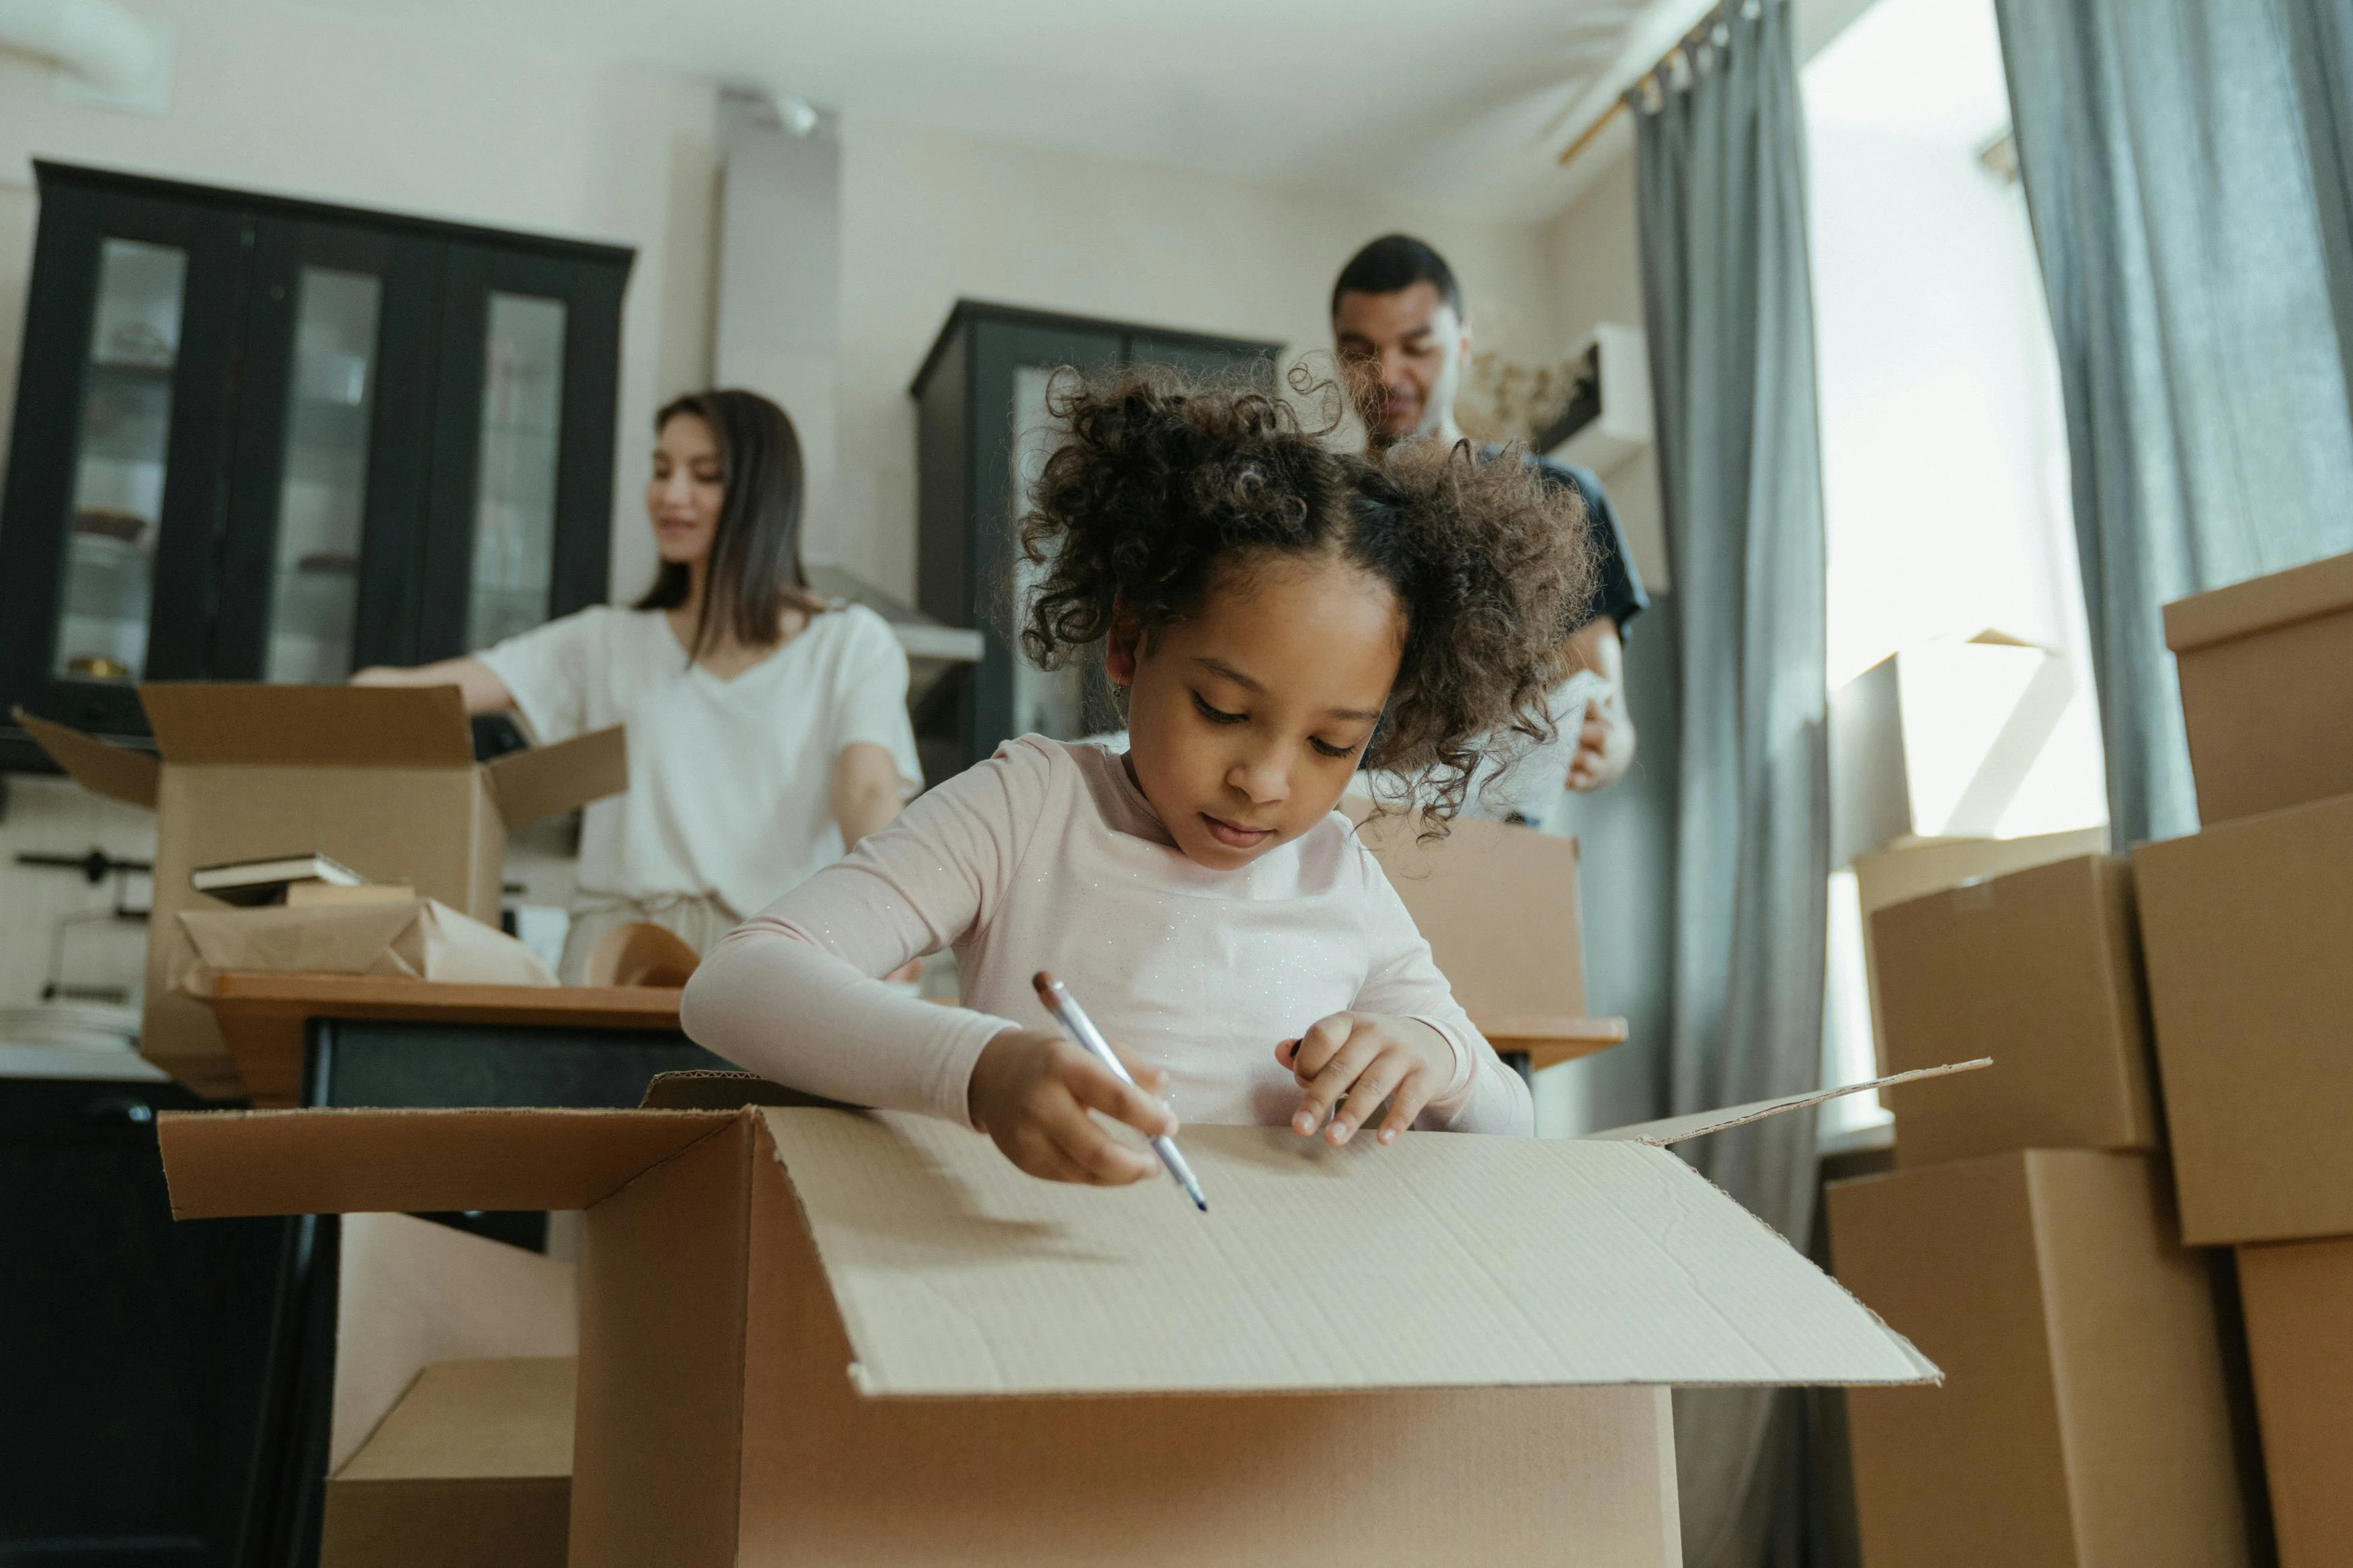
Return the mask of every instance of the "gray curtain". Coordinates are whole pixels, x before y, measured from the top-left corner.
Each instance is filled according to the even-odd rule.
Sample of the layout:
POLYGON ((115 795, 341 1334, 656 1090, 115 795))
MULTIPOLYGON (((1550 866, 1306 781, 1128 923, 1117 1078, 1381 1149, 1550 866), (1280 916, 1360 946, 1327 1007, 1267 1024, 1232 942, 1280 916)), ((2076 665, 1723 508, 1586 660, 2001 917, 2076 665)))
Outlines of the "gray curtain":
POLYGON ((2171 658, 2162 643, 2161 605, 2180 596, 2353 548, 2353 424, 2348 424, 2341 302, 2353 300, 2353 234, 2348 220, 2353 0, 1996 0, 2020 162, 2058 351, 2071 454, 2074 516, 2105 736, 2112 824, 2118 843, 2189 832, 2197 823, 2171 658))
MULTIPOLYGON (((1736 0, 1678 68, 1629 95, 1637 125, 1640 228, 1658 451, 1678 607, 1683 704, 1670 1064, 1671 1105, 1680 1113, 1804 1090, 1819 1084, 1828 844, 1824 712, 1824 553, 1806 222, 1803 129, 1787 0, 1736 0)), ((1704 1568, 1744 1568, 1762 1562, 1795 1431, 1793 1395, 1746 1389, 1679 1393, 1676 1415, 1686 1563, 1704 1568)), ((1699 1169, 1802 1248, 1816 1181, 1813 1118, 1793 1114, 1699 1142, 1690 1155, 1699 1169)))

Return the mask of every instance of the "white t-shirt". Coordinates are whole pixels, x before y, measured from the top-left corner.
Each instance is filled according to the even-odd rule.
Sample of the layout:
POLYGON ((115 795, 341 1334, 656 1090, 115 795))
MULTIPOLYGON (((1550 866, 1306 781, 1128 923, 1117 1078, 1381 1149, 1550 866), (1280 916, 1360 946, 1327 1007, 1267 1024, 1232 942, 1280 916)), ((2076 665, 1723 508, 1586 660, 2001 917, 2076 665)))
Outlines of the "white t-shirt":
POLYGON ((503 641, 476 656, 505 683, 535 739, 543 745, 621 722, 628 727, 629 789, 586 807, 578 875, 581 901, 713 894, 740 915, 758 910, 844 853, 831 800, 832 763, 843 750, 860 742, 883 746, 896 763, 903 795, 912 797, 923 782, 905 705, 910 669, 889 624, 870 609, 851 605, 815 616, 802 632, 758 664, 728 680, 691 663, 662 612, 596 605, 503 641))

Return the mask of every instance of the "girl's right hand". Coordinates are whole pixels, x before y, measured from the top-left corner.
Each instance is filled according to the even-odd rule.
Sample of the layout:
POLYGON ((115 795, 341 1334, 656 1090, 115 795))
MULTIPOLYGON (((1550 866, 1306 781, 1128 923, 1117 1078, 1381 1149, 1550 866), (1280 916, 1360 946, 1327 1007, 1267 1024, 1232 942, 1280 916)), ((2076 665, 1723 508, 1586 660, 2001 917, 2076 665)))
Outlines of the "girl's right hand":
POLYGON ((1125 1185, 1157 1173, 1160 1167, 1150 1152, 1122 1144, 1088 1113, 1095 1110, 1151 1137, 1175 1133, 1177 1119, 1153 1093, 1165 1086, 1166 1075, 1129 1059, 1126 1063, 1141 1088, 1128 1086, 1085 1050, 1054 1033, 1008 1029, 991 1039, 974 1066, 968 1086, 968 1108, 973 1121, 1020 1170, 1041 1179, 1102 1185, 1125 1185))

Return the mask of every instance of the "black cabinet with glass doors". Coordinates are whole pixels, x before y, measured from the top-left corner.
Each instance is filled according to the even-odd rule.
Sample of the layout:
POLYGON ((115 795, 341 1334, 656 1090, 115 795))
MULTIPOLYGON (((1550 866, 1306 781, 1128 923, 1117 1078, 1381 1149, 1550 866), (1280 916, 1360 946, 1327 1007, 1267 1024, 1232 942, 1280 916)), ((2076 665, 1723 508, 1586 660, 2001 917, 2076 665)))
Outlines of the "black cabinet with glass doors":
MULTIPOLYGON (((339 682, 358 667, 454 657, 605 597, 613 470, 620 304, 633 254, 626 248, 540 237, 37 162, 41 205, 0 522, 0 724, 11 706, 118 738, 147 733, 133 688, 141 680, 197 679, 339 682)), ((0 727, 0 766, 46 767, 18 731, 0 727)))
POLYGON ((1027 491, 1054 444, 1046 395, 1053 373, 1063 366, 1092 372, 1154 363, 1204 374, 1263 363, 1270 376, 1282 344, 1219 337, 962 300, 952 310, 910 388, 918 406, 918 606, 923 613, 952 626, 980 628, 986 647, 978 663, 956 668, 916 700, 914 720, 926 780, 935 782, 990 754, 1004 739, 1029 731, 1072 739, 1117 724, 1100 671, 1089 662, 1055 673, 1035 668, 1008 637, 1013 609, 1026 587, 1027 568, 1017 561, 1015 532, 1027 491))

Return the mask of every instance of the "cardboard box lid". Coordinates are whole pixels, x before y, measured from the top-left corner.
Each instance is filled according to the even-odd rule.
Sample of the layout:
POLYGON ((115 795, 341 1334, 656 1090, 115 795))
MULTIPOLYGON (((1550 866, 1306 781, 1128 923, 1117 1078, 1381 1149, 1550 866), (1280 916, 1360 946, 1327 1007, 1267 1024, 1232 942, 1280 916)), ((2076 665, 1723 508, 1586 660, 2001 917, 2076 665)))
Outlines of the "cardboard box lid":
MULTIPOLYGON (((93 793, 153 808, 162 764, 189 765, 470 769, 474 767, 471 731, 458 687, 403 688, 185 682, 142 684, 138 689, 162 755, 157 758, 16 710, 13 716, 64 770, 93 793)), ((617 726, 513 753, 483 765, 484 779, 506 825, 517 826, 627 789, 626 731, 617 726)))
POLYGON ((140 698, 164 762, 174 764, 469 768, 474 764, 471 732, 459 688, 301 686, 248 683, 174 682, 140 685, 140 698))
POLYGON ((371 1436, 332 1478, 337 1482, 568 1479, 572 1470, 575 1406, 576 1362, 564 1357, 444 1362, 427 1366, 371 1436))
POLYGON ((2167 647, 2178 655, 2266 629, 2353 608, 2353 553, 2347 553, 2194 595, 2165 605, 2162 611, 2167 647))
MULTIPOLYGON (((855 1352, 852 1380, 867 1394, 928 1395, 1258 1392, 1493 1385, 1910 1384, 1935 1380, 1935 1367, 1752 1215, 1670 1153, 1642 1144, 1425 1134, 1335 1151, 1281 1128, 1193 1127, 1182 1138, 1212 1205, 1203 1217, 1159 1180, 1112 1191, 1040 1182, 1018 1173, 985 1140, 939 1121, 907 1114, 770 1108, 751 1111, 793 1187, 855 1352)), ((160 1130, 175 1215, 185 1217, 311 1210, 585 1207, 733 1119, 723 1112, 298 1111, 167 1115, 160 1130)))

